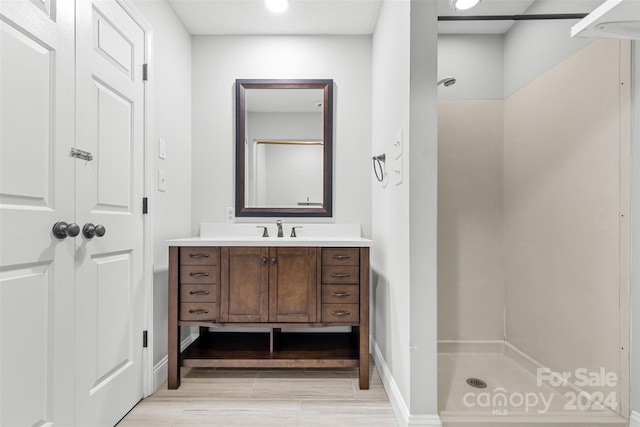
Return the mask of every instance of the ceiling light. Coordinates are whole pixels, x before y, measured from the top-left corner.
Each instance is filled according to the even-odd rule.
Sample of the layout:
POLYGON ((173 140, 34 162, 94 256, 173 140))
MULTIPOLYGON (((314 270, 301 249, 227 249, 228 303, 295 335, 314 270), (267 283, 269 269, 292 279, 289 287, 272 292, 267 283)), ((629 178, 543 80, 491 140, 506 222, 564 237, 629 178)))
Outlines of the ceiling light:
POLYGON ((269 10, 275 13, 281 13, 287 10, 289 6, 289 4, 288 0, 265 0, 266 5, 269 10))
POLYGON ((453 9, 456 10, 466 10, 471 8, 477 5, 480 1, 481 0, 450 0, 450 4, 453 9))

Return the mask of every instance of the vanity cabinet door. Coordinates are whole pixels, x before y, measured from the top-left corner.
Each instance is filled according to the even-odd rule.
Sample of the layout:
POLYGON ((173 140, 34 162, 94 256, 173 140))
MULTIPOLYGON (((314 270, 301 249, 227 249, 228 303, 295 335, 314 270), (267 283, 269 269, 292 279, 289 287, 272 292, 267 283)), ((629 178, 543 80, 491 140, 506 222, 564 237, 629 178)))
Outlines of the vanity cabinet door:
POLYGON ((222 251, 221 308, 221 321, 232 323, 268 322, 269 298, 268 280, 269 276, 269 248, 261 247, 224 247, 222 251))
POLYGON ((269 260, 269 322, 300 322, 307 323, 316 321, 317 311, 316 248, 308 247, 275 247, 270 249, 269 260))

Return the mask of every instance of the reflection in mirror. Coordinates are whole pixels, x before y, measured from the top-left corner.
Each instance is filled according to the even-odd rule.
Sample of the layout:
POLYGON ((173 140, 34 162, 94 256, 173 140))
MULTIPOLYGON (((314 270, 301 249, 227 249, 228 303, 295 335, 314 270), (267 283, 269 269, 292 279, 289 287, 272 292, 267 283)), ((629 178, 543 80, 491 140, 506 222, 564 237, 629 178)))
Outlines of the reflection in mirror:
POLYGON ((331 216, 332 84, 332 80, 236 80, 236 216, 331 216))

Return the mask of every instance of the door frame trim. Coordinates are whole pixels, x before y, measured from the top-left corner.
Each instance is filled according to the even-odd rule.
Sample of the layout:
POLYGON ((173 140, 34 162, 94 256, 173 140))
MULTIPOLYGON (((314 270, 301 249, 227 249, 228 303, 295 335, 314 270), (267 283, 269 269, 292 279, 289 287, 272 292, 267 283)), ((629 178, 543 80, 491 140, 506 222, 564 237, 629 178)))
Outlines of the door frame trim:
MULTIPOLYGON (((154 340, 153 327, 153 281, 154 219, 153 198, 148 196, 153 194, 153 142, 153 87, 152 80, 147 74, 147 79, 144 83, 144 113, 143 118, 144 122, 143 129, 144 137, 143 158, 144 172, 143 197, 148 197, 148 213, 143 215, 144 230, 143 245, 144 308, 144 328, 147 332, 147 347, 142 350, 142 398, 149 396, 155 391, 153 382, 154 378, 153 347, 154 340)), ((134 4, 132 0, 115 0, 144 32, 144 62, 152 71, 152 55, 153 31, 150 23, 134 4)), ((139 343, 142 345, 142 335, 139 343)), ((142 199, 138 202, 142 205, 142 199)), ((139 74, 142 76, 142 69, 139 74)))

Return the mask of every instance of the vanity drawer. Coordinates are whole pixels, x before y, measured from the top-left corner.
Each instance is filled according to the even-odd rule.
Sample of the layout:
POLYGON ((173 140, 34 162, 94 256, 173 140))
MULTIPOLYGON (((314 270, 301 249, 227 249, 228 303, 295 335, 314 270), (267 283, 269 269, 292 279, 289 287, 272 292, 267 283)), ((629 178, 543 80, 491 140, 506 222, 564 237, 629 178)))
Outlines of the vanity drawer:
POLYGON ((205 265, 201 266, 181 266, 180 271, 180 284, 192 283, 196 284, 201 283, 207 283, 212 284, 217 283, 217 266, 212 266, 205 265))
POLYGON ((322 266, 322 284, 359 284, 359 266, 322 266))
POLYGON ((181 303, 180 306, 179 319, 183 321, 212 321, 217 320, 217 305, 214 303, 181 303))
POLYGON ((359 266, 359 260, 360 252, 359 248, 330 248, 322 250, 322 265, 342 265, 359 266))
POLYGON ((350 303, 359 303, 359 285, 353 285, 328 284, 330 285, 322 285, 322 298, 321 300, 323 304, 350 303))
POLYGON ((216 247, 184 247, 180 249, 180 265, 219 265, 220 249, 216 247))
POLYGON ((180 302, 184 303, 191 302, 216 302, 216 298, 217 286, 210 284, 203 285, 199 284, 184 284, 180 286, 180 302))
POLYGON ((357 323, 359 320, 359 304, 322 304, 322 322, 332 323, 357 323))

